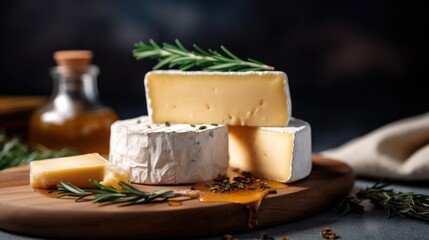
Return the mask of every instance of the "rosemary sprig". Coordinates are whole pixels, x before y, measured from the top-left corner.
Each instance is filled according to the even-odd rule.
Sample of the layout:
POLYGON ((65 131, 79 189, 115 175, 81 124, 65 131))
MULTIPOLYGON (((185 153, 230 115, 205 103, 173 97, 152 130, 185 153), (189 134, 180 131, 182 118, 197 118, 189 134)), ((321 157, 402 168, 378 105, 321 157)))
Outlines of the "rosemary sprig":
POLYGON ((152 59, 158 59, 159 62, 152 68, 155 70, 167 66, 171 68, 177 67, 181 70, 185 71, 194 67, 199 67, 206 71, 250 71, 273 70, 275 68, 250 58, 243 60, 234 54, 224 46, 220 46, 222 52, 210 49, 208 51, 204 50, 197 45, 193 43, 193 50, 189 50, 183 46, 179 40, 175 40, 175 45, 164 43, 160 46, 152 39, 150 39, 148 44, 141 42, 136 43, 133 52, 134 57, 138 60, 147 58, 152 59))
POLYGON ((78 152, 65 148, 58 151, 53 151, 42 146, 38 146, 38 149, 34 150, 17 138, 13 138, 9 139, 6 135, 5 132, 0 130, 0 170, 21 165, 27 164, 32 161, 35 160, 53 158, 74 155, 78 152))
POLYGON ((75 202, 90 200, 95 203, 102 203, 106 202, 115 203, 121 203, 125 205, 150 203, 157 202, 164 202, 172 198, 181 197, 185 196, 186 197, 195 198, 199 197, 199 191, 190 190, 176 191, 163 189, 152 192, 148 192, 140 190, 126 183, 122 182, 119 184, 122 189, 118 190, 108 186, 99 183, 93 180, 88 180, 93 184, 95 188, 82 189, 72 184, 61 181, 58 187, 58 198, 69 197, 75 198, 75 202))
POLYGON ((345 215, 353 211, 363 212, 363 207, 359 204, 364 200, 369 200, 377 207, 382 208, 389 218, 396 214, 402 217, 412 218, 424 221, 429 221, 429 196, 422 194, 418 194, 411 192, 407 193, 395 192, 391 189, 386 188, 389 184, 378 182, 372 186, 360 191, 354 196, 346 198, 340 203, 339 207, 342 211, 342 215, 345 215))

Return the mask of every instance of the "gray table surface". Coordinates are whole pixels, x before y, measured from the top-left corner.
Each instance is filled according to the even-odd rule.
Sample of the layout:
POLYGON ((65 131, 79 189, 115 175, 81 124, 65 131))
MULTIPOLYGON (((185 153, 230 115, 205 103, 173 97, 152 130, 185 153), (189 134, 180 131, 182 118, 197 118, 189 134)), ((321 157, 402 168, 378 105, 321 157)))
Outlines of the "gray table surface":
MULTIPOLYGON (((368 204, 364 213, 353 213, 343 217, 339 216, 338 210, 333 207, 313 216, 309 217, 293 222, 277 226, 243 233, 231 234, 236 239, 260 239, 262 234, 266 234, 270 236, 274 239, 281 239, 286 236, 290 239, 322 239, 320 236, 320 231, 325 228, 332 228, 342 239, 429 239, 429 223, 421 221, 403 218, 396 216, 392 218, 388 219, 382 210, 374 209, 368 204)), ((396 183, 391 186, 395 191, 410 192, 414 192, 429 195, 429 189, 428 184, 412 184, 396 183)), ((0 230, 0 239, 11 240, 40 239, 16 234, 0 230)), ((375 182, 368 180, 356 180, 353 192, 371 185, 375 182)), ((223 235, 203 238, 207 240, 216 239, 222 239, 223 235)))

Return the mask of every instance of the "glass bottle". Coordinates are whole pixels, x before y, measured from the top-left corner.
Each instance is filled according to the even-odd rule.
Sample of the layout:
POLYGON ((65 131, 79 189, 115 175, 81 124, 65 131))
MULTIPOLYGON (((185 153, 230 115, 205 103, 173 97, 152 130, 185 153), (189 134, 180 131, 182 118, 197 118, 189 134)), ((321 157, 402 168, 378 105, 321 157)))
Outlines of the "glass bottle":
POLYGON ((77 150, 81 153, 97 152, 103 155, 108 155, 109 151, 110 133, 110 125, 119 118, 111 108, 107 107, 100 102, 97 85, 97 77, 99 70, 96 66, 89 64, 92 58, 92 52, 88 51, 59 51, 53 55, 59 66, 52 67, 51 74, 54 82, 54 86, 50 101, 45 105, 34 112, 31 117, 29 125, 29 143, 34 146, 39 144, 52 149, 59 149, 64 147, 68 147, 77 150))

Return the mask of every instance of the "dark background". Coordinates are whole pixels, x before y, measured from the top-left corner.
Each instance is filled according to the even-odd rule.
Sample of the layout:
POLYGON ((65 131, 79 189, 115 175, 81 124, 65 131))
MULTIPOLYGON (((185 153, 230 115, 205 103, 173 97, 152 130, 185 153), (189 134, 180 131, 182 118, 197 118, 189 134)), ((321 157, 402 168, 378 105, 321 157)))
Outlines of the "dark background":
POLYGON ((313 128, 313 142, 315 151, 337 146, 352 138, 366 133, 391 121, 428 111, 429 96, 427 92, 428 34, 428 8, 422 4, 387 1, 248 1, 242 0, 190 1, 115 1, 14 0, 0 2, 0 95, 50 95, 52 84, 48 71, 54 64, 52 53, 57 50, 70 49, 89 49, 95 52, 94 63, 100 67, 99 89, 102 100, 116 110, 122 119, 146 114, 143 84, 144 75, 156 62, 151 60, 135 61, 131 53, 134 42, 152 38, 159 42, 173 42, 176 37, 189 47, 194 42, 204 48, 218 48, 222 43, 239 56, 255 58, 288 73, 292 97, 294 116, 309 121, 313 128))

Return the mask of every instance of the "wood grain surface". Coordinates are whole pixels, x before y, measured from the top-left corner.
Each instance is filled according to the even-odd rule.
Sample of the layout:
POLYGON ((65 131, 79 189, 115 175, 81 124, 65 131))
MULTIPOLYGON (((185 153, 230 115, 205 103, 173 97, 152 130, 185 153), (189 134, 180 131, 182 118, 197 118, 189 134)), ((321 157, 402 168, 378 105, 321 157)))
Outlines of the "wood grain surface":
MULTIPOLYGON (((110 204, 94 204, 90 202, 75 203, 72 199, 65 199, 49 198, 40 193, 33 190, 29 185, 29 166, 23 166, 0 172, 0 228, 25 235, 58 238, 122 238, 126 237, 143 239, 162 238, 197 237, 220 234, 232 233, 249 230, 247 224, 249 216, 249 212, 247 208, 241 205, 226 203, 202 203, 195 199, 184 201, 183 205, 174 207, 164 203, 156 203, 144 205, 135 205, 123 207, 110 204)), ((262 202, 258 212, 259 228, 280 224, 300 219, 317 213, 338 202, 340 198, 347 196, 354 183, 354 174, 350 167, 340 162, 313 155, 313 169, 310 176, 303 180, 290 184, 288 188, 278 190, 277 194, 268 195, 262 202)), ((189 185, 161 187, 152 187, 141 185, 135 185, 139 188, 150 190, 163 188, 176 189, 190 189, 189 185)))

